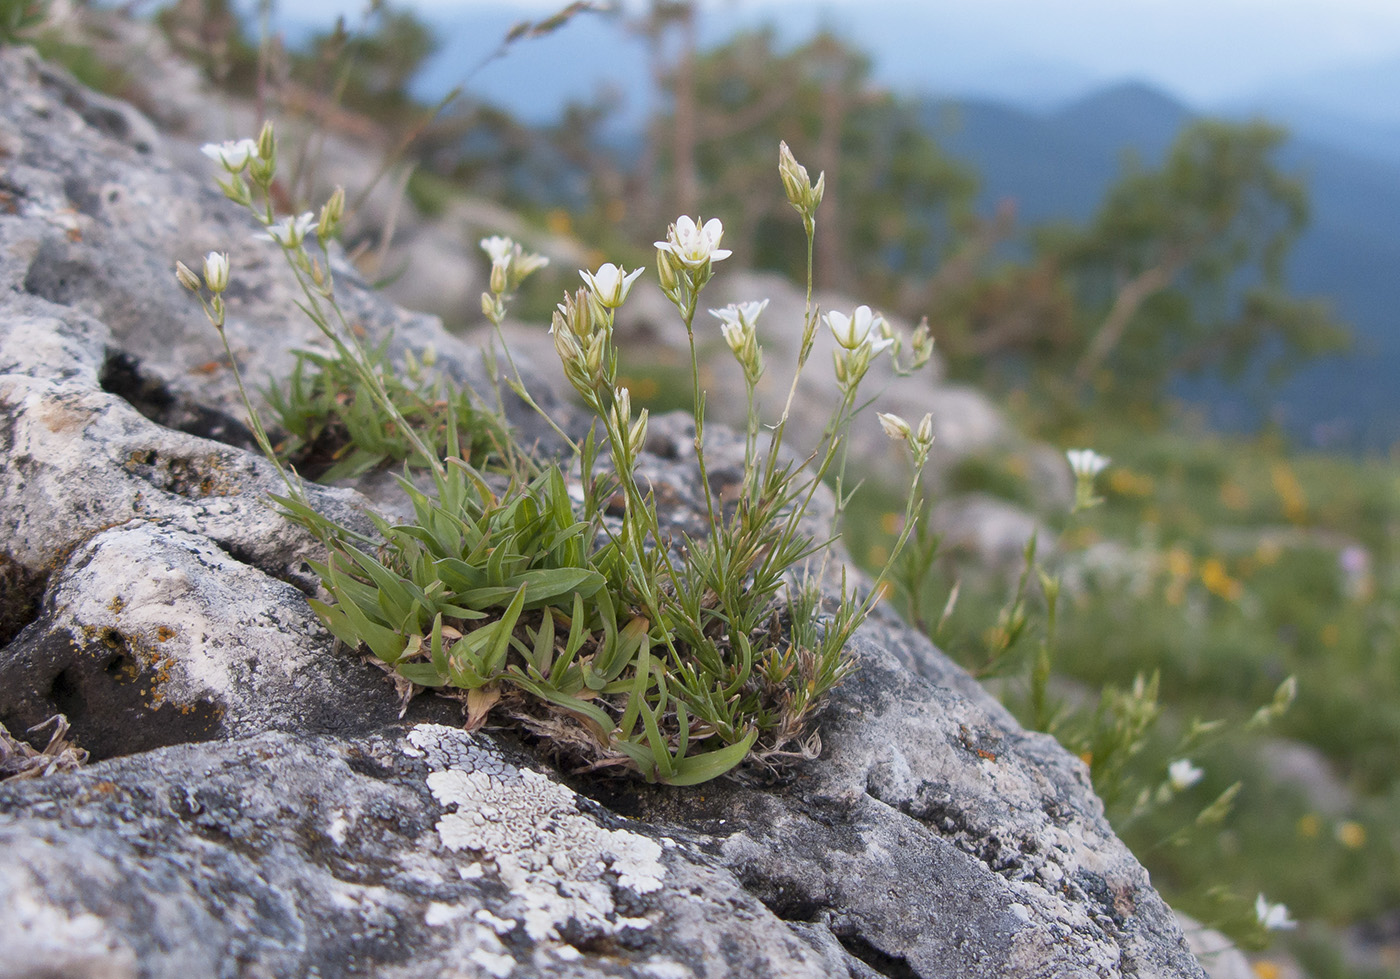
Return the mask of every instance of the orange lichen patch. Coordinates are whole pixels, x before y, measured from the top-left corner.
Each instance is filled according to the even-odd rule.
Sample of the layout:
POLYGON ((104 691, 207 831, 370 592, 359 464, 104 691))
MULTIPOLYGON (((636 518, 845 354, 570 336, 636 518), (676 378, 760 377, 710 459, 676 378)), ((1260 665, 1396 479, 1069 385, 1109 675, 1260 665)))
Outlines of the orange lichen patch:
POLYGON ((112 598, 107 607, 114 615, 118 615, 125 609, 125 601, 121 596, 117 595, 112 598))
MULTIPOLYGON (((143 664, 151 675, 151 698, 150 707, 156 711, 166 702, 165 689, 171 678, 172 671, 175 665, 175 658, 150 649, 143 658, 147 661, 143 664)), ((183 713, 187 713, 186 705, 176 705, 183 713)))
POLYGON ((178 634, 175 630, 167 626, 161 626, 157 628, 156 636, 158 641, 162 643, 167 642, 178 634))
POLYGON ((117 785, 110 781, 101 781, 92 786, 92 790, 97 793, 105 795, 109 795, 115 793, 118 789, 117 785))

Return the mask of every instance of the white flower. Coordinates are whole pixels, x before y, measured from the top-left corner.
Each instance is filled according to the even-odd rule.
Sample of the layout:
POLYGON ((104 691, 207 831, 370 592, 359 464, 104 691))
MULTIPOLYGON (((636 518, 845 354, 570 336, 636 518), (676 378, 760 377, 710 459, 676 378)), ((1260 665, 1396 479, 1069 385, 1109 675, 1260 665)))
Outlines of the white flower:
POLYGON ((878 420, 886 435, 895 440, 907 440, 911 437, 912 429, 908 422, 901 417, 892 413, 877 413, 878 420))
POLYGON ((1086 478, 1091 479, 1105 469, 1110 463, 1110 459, 1100 455, 1091 449, 1068 449, 1066 455, 1074 475, 1078 478, 1086 478))
POLYGON ((1183 758, 1171 762, 1168 768, 1168 779, 1172 789, 1178 792, 1182 792, 1198 783, 1204 776, 1204 770, 1194 765, 1189 759, 1183 758))
POLYGON ((697 221, 683 215, 670 228, 667 242, 654 242, 656 248, 669 252, 684 266, 691 269, 699 269, 714 261, 720 261, 730 256, 733 252, 718 247, 723 233, 722 224, 719 219, 712 218, 701 226, 697 221))
POLYGON ((309 211, 295 217, 287 216, 277 223, 268 226, 266 233, 256 236, 261 239, 274 241, 287 248, 296 248, 302 243, 306 236, 316 225, 316 216, 309 211))
POLYGON ((1279 903, 1269 903, 1261 892, 1257 897, 1255 907, 1257 919, 1262 926, 1269 930, 1288 930, 1296 927, 1297 922, 1290 918, 1286 905, 1279 903))
POLYGON ((832 311, 823 315, 837 343, 846 350, 855 350, 863 346, 869 346, 872 356, 891 346, 894 342, 892 337, 876 338, 875 334, 881 332, 886 326, 884 318, 865 305, 860 305, 851 316, 832 311))
POLYGON ((755 326, 758 318, 766 307, 769 301, 765 299, 759 302, 747 302, 740 304, 731 304, 722 309, 710 309, 710 313, 721 321, 723 327, 733 326, 751 329, 755 326))
POLYGON ((206 257, 204 263, 204 281, 209 290, 214 293, 222 293, 227 287, 229 279, 229 264, 227 255, 211 251, 206 257))
POLYGON ((229 173, 237 173, 244 169, 250 160, 258 157, 258 143, 250 138, 240 140, 206 144, 201 147, 201 152, 222 165, 229 173))
POLYGON ((628 274, 622 267, 607 262, 594 273, 580 270, 581 276, 599 302, 605 307, 615 309, 623 304, 634 282, 642 273, 643 269, 639 268, 628 274))
POLYGON ((514 279, 517 284, 535 271, 549 265, 549 259, 542 255, 526 252, 517 244, 513 250, 511 268, 514 279))
POLYGON ((513 240, 507 237, 499 236, 491 236, 481 240, 480 245, 494 264, 500 263, 509 258, 515 247, 513 240))

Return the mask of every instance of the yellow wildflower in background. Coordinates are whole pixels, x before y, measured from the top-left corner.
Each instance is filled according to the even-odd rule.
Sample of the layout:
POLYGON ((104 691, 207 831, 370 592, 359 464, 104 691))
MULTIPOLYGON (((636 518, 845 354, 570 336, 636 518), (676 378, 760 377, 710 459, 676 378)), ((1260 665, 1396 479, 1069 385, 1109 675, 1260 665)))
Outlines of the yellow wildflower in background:
POLYGON ((1249 507, 1250 499, 1248 492, 1237 483, 1228 480, 1220 486, 1220 499, 1223 506, 1234 511, 1243 511, 1249 507))
POLYGON ((1307 516, 1306 498, 1302 487, 1292 469, 1285 462, 1277 461, 1271 467, 1271 477, 1274 488, 1280 499, 1285 517, 1292 522, 1302 522, 1307 516))
POLYGON ((1139 498, 1153 496, 1156 492, 1155 480, 1149 475, 1135 473, 1125 468, 1120 467, 1113 470, 1109 477, 1109 487, 1112 492, 1121 496, 1139 498))
POLYGON ((1217 558, 1210 558, 1201 564, 1200 575, 1201 581, 1208 590, 1214 594, 1229 601, 1237 601, 1242 593, 1242 586, 1240 582, 1230 576, 1223 563, 1217 558))
POLYGON ((1346 848, 1356 850, 1365 846, 1367 839, 1367 831, 1363 825, 1353 820, 1345 820, 1338 824, 1335 831, 1336 838, 1346 848))

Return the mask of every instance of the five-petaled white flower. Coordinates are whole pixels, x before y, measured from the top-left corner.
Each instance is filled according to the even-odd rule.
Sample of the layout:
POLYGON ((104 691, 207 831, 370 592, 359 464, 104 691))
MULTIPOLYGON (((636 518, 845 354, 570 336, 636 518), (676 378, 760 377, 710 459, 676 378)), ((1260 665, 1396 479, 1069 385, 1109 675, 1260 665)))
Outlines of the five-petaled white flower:
POLYGON ((667 242, 654 242, 657 248, 668 252, 686 268, 699 269, 712 262, 722 260, 730 256, 733 252, 718 247, 723 233, 722 222, 714 217, 702 225, 684 214, 670 228, 667 242))
POLYGON ((287 248, 295 248, 301 244, 307 235, 317 224, 316 216, 309 211, 294 217, 289 215, 268 227, 266 233, 256 237, 274 241, 287 248))
POLYGON ((634 282, 642 273, 644 269, 638 268, 629 274, 622 268, 612 263, 604 263, 595 274, 581 270, 580 275, 599 302, 605 307, 615 309, 623 304, 634 282))
POLYGON ((1183 758, 1171 762, 1168 767, 1168 780, 1173 790, 1180 792, 1192 787, 1204 777, 1204 770, 1196 766, 1189 759, 1183 758))
POLYGON ((1271 930, 1288 930, 1296 927, 1297 922, 1290 917, 1286 905, 1279 903, 1269 903, 1261 892, 1256 899, 1255 908, 1258 921, 1265 928, 1271 930))
POLYGON ((258 157, 258 148, 256 140, 246 139, 205 144, 201 148, 201 152, 222 165, 230 174, 243 170, 250 160, 258 157))
POLYGON ((229 263, 227 255, 211 251, 206 257, 204 263, 204 276, 205 284, 212 293, 222 293, 227 287, 229 279, 229 263))
POLYGON ((710 313, 721 321, 722 334, 732 348, 738 343, 742 343, 755 328, 758 318, 770 301, 765 299, 761 301, 729 305, 721 309, 709 309, 710 313))
POLYGON ((1074 475, 1078 478, 1092 478, 1104 470, 1110 463, 1110 459, 1097 453, 1091 449, 1070 449, 1065 453, 1074 475))
POLYGON ((853 351, 868 345, 872 356, 891 346, 894 341, 892 337, 877 338, 875 334, 882 332, 886 325, 884 318, 865 305, 860 305, 851 316, 834 311, 824 313, 824 318, 837 342, 841 347, 853 351))

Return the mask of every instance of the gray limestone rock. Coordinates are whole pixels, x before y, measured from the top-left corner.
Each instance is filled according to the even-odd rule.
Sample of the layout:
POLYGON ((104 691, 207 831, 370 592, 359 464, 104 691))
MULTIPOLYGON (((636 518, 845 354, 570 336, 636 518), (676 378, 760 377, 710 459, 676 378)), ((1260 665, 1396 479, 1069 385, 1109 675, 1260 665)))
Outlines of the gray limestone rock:
MULTIPOLYGON (((919 635, 878 615, 853 640, 860 668, 821 713, 822 756, 771 782, 754 773, 682 790, 551 770, 530 740, 507 731, 463 734, 458 702, 421 696, 401 720, 399 692, 372 666, 333 643, 305 603, 315 542, 278 516, 265 498, 281 484, 252 451, 214 335, 169 273, 174 260, 229 247, 236 279, 229 330, 239 358, 256 381, 285 370, 292 347, 315 340, 291 307, 291 282, 234 208, 169 162, 160 137, 127 108, 87 92, 22 49, 0 51, 0 283, 0 585, 0 722, 17 736, 61 709, 94 762, 79 770, 0 784, 0 978, 369 975, 724 977, 1201 977, 1174 918, 1104 820, 1082 765, 1046 737, 1025 733, 981 688, 919 635)), ((393 327, 403 345, 435 344, 444 367, 465 383, 486 384, 478 355, 428 319, 395 308, 343 274, 344 302, 372 338, 393 327)), ((682 426, 659 423, 647 474, 678 487, 676 510, 696 494, 682 426)), ((353 489, 314 489, 313 500, 348 521, 367 503, 353 489)))

